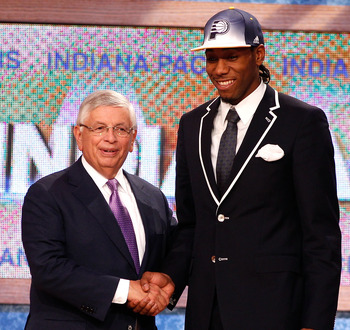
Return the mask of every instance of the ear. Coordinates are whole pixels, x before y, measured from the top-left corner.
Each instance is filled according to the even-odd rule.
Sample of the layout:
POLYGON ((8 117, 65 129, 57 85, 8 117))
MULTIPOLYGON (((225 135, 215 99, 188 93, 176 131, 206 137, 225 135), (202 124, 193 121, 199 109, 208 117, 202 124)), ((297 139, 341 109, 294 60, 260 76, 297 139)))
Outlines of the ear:
POLYGON ((257 46, 255 52, 256 56, 256 60, 257 66, 259 66, 264 62, 265 56, 265 49, 264 45, 260 44, 261 45, 257 46))
POLYGON ((82 142, 82 134, 80 126, 75 125, 77 126, 74 127, 74 131, 73 131, 75 139, 76 139, 77 144, 80 151, 83 151, 82 142))
POLYGON ((137 130, 134 130, 133 135, 132 133, 132 138, 130 144, 129 152, 132 152, 134 147, 134 143, 137 135, 137 130))

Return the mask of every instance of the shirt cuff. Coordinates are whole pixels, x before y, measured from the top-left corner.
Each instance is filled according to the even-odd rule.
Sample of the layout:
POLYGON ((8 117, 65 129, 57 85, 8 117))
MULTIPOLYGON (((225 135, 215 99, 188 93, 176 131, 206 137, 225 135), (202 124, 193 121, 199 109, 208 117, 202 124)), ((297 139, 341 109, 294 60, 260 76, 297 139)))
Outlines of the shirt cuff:
POLYGON ((130 280, 122 279, 120 279, 119 282, 118 286, 115 293, 112 303, 121 304, 125 304, 127 301, 128 294, 129 290, 130 280))

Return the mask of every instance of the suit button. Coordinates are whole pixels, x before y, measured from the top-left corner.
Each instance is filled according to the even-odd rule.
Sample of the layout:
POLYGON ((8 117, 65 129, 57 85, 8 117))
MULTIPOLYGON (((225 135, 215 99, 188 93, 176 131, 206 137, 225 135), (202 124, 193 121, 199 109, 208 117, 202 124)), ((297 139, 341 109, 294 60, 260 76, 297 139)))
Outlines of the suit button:
POLYGON ((219 214, 217 219, 218 219, 219 222, 224 222, 225 220, 225 216, 223 214, 219 214))
POLYGON ((128 328, 126 329, 131 330, 133 329, 132 325, 128 325, 128 328))
POLYGON ((212 263, 215 263, 216 262, 216 258, 217 257, 213 256, 211 258, 212 263))

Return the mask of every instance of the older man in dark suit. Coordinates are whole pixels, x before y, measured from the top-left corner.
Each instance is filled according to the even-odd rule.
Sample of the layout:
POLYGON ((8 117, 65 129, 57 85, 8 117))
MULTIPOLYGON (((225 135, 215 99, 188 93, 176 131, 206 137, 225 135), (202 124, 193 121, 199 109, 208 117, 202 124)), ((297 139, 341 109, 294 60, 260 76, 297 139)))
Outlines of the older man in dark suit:
MULTIPOLYGON (((330 330, 334 325, 341 269, 339 215, 333 149, 326 116, 322 110, 280 93, 268 86, 270 74, 263 64, 265 54, 264 39, 260 25, 254 16, 241 10, 230 8, 213 16, 204 27, 204 44, 194 50, 205 50, 207 74, 221 95, 186 114, 181 118, 178 132, 176 182, 176 198, 179 227, 178 235, 162 269, 174 280, 176 287, 171 304, 175 304, 185 285, 189 285, 186 319, 186 329, 289 330, 309 329, 330 330)), ((145 283, 168 282, 161 274, 146 274, 145 283)))
POLYGON ((32 275, 30 298, 30 309, 26 329, 130 329, 155 329, 154 315, 165 308, 173 291, 172 284, 162 289, 154 285, 146 294, 141 288, 139 279, 146 270, 157 271, 166 252, 171 234, 176 223, 165 197, 160 190, 138 177, 121 170, 128 153, 132 151, 137 132, 135 112, 130 102, 122 95, 113 91, 104 90, 92 93, 82 102, 74 131, 75 138, 83 156, 69 168, 42 178, 31 186, 25 198, 23 207, 22 230, 23 243, 32 275), (134 306, 140 301, 144 303, 139 315, 126 305, 133 302, 134 306))

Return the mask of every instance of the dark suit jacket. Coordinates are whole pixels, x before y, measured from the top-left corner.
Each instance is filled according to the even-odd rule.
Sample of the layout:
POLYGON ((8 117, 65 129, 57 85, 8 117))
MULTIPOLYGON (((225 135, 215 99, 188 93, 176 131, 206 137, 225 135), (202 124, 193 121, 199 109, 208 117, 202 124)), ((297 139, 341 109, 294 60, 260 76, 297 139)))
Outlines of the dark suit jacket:
POLYGON ((172 303, 175 304, 185 285, 189 285, 186 319, 186 329, 208 329, 213 299, 216 291, 222 321, 225 329, 273 330, 296 329, 307 327, 322 330, 332 329, 336 311, 341 265, 340 248, 339 211, 336 190, 335 170, 332 144, 326 117, 322 110, 277 92, 268 86, 264 96, 258 107, 234 161, 229 187, 223 197, 219 198, 211 161, 210 151, 213 122, 220 100, 216 99, 207 103, 184 115, 181 119, 178 133, 176 195, 179 230, 172 251, 166 259, 162 269, 174 279, 176 290, 172 303), (281 159, 269 162, 257 156, 258 150, 267 144, 278 145, 285 153, 281 159))
MULTIPOLYGON (((138 279, 132 259, 120 229, 108 204, 95 184, 82 165, 80 159, 69 168, 41 179, 31 186, 24 200, 22 222, 22 233, 23 243, 32 275, 32 282, 30 296, 30 313, 27 323, 26 329, 134 329, 136 315, 125 306, 111 303, 120 278, 134 280, 138 279)), ((144 226, 146 238, 146 249, 140 273, 149 270, 157 271, 167 249, 174 221, 165 197, 160 190, 138 177, 124 172, 130 184, 136 199, 144 226)), ((138 321, 142 329, 155 329, 155 317, 139 317, 138 321)))

